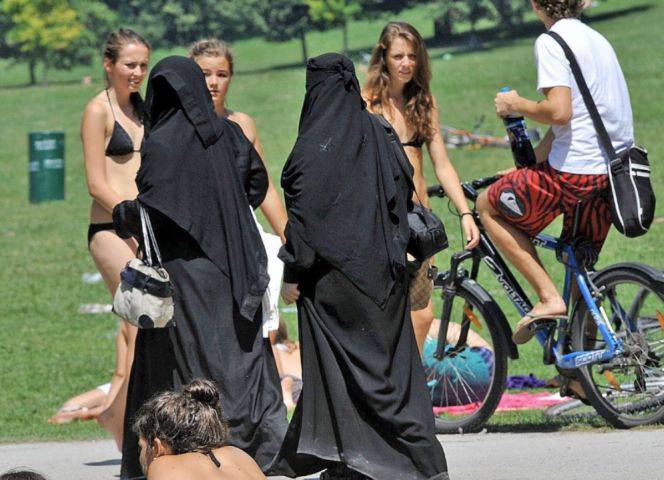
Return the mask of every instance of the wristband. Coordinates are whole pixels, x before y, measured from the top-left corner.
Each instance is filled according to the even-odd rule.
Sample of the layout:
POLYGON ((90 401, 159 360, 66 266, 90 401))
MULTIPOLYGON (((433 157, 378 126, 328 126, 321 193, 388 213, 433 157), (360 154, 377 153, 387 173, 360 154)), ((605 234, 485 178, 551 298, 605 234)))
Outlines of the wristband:
POLYGON ((460 217, 461 219, 464 215, 468 215, 473 216, 473 213, 471 212, 465 212, 461 214, 460 213, 460 217))

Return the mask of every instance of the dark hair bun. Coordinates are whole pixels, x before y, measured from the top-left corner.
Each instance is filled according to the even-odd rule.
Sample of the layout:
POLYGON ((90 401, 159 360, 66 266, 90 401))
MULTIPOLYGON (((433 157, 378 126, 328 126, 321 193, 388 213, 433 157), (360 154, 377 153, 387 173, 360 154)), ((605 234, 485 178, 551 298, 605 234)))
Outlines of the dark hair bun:
POLYGON ((184 387, 183 393, 194 400, 212 407, 215 407, 219 404, 220 396, 219 392, 214 382, 204 379, 195 379, 184 387))

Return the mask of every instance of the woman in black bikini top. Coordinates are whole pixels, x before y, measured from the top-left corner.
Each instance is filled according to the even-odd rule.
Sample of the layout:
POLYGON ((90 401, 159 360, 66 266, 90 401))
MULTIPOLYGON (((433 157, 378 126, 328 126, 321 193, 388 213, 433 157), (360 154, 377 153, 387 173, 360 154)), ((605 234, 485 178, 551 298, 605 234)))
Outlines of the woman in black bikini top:
MULTIPOLYGON (((136 198, 137 188, 134 180, 140 164, 139 151, 143 135, 142 114, 142 100, 138 92, 147 72, 150 50, 148 43, 134 31, 127 29, 120 29, 109 36, 104 47, 103 62, 108 88, 96 95, 85 107, 81 124, 81 135, 87 184, 92 200, 87 241, 90 253, 112 296, 120 282, 120 271, 130 259, 135 257, 137 245, 134 240, 123 240, 113 232, 112 211, 114 206, 124 200, 136 198)), ((100 423, 111 432, 119 446, 122 438, 124 403, 124 395, 116 395, 128 377, 133 357, 136 328, 128 325, 126 334, 128 352, 123 377, 114 378, 107 398, 116 400, 99 416, 100 423)))
MULTIPOLYGON (((117 119, 110 96, 108 87, 105 91, 114 122, 111 135, 105 150, 106 156, 124 156, 136 152, 140 152, 140 148, 136 149, 134 147, 134 142, 130 136, 117 119)), ((130 100, 132 100, 132 95, 138 96, 137 102, 140 101, 140 96, 136 93, 132 92, 130 95, 130 100)), ((139 115, 139 120, 142 124, 142 119, 139 115)), ((141 139, 141 144, 144 142, 141 139)))
MULTIPOLYGON (((437 102, 430 90, 431 75, 428 57, 423 40, 415 28, 405 22, 391 22, 384 28, 373 52, 363 91, 368 107, 372 112, 382 114, 392 125, 398 135, 409 140, 402 143, 414 170, 413 179, 417 193, 413 200, 423 202, 427 207, 426 183, 423 172, 423 157, 422 146, 426 144, 436 177, 461 216, 464 246, 473 249, 479 241, 479 231, 473 219, 461 188, 458 175, 448 157, 440 131, 437 102)), ((422 350, 424 340, 433 319, 430 300, 433 287, 429 275, 429 261, 424 263, 411 283, 410 292, 413 325, 418 346, 422 350)))
POLYGON ((182 392, 164 392, 154 397, 142 406, 135 418, 133 429, 139 438, 141 468, 149 480, 159 480, 163 478, 184 478, 191 480, 265 480, 265 476, 252 458, 241 450, 234 447, 228 446, 229 432, 220 402, 220 395, 215 383, 209 380, 197 379, 184 386, 182 392))

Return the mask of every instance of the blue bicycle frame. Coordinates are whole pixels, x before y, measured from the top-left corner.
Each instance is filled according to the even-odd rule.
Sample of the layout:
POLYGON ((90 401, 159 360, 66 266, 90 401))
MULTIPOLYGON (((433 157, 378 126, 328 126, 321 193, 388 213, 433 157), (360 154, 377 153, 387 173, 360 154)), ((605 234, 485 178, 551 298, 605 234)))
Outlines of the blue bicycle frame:
MULTIPOLYGON (((579 351, 563 354, 563 347, 566 342, 565 334, 568 320, 560 320, 558 331, 559 335, 553 346, 553 352, 556 364, 562 368, 573 369, 586 365, 610 360, 623 353, 622 341, 617 337, 604 312, 597 307, 590 290, 585 272, 579 266, 572 246, 568 244, 560 244, 560 240, 550 235, 541 234, 532 239, 533 244, 542 248, 555 251, 560 248, 565 259, 565 276, 563 292, 563 298, 566 304, 569 304, 573 280, 574 280, 605 343, 606 347, 602 350, 586 352, 579 351)), ((511 300, 523 317, 528 311, 525 306, 529 305, 529 301, 514 301, 520 292, 516 292, 516 295, 510 295, 511 300)), ((549 334, 545 331, 537 331, 536 338, 544 348, 549 334)), ((491 270, 496 274, 494 261, 491 270)), ((507 282, 502 283, 504 288, 507 282)), ((483 256, 485 262, 487 257, 483 256)))

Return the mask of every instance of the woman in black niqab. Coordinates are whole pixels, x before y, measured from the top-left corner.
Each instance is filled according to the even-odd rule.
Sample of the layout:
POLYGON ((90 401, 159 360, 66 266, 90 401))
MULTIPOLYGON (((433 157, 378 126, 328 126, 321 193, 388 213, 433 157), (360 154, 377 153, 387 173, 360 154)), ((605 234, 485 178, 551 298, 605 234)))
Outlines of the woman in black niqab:
POLYGON ((358 478, 420 480, 449 478, 442 448, 435 437, 432 409, 409 316, 408 299, 408 275, 405 267, 408 233, 407 212, 413 189, 410 166, 400 162, 389 142, 385 126, 365 108, 351 61, 342 55, 328 54, 309 60, 307 68, 307 87, 297 141, 281 175, 288 213, 287 242, 280 255, 286 264, 285 281, 299 284, 298 309, 303 370, 303 390, 279 455, 269 472, 294 477, 328 469, 321 478, 358 478))
MULTIPOLYGON (((265 251, 250 210, 262 202, 267 186, 266 172, 256 152, 240 156, 238 152, 247 150, 244 137, 229 134, 230 122, 217 117, 201 70, 194 61, 183 57, 168 57, 154 66, 148 82, 147 99, 150 121, 142 151, 142 164, 137 176, 138 200, 148 209, 166 269, 169 273, 175 289, 174 328, 139 330, 128 391, 121 478, 141 477, 137 441, 130 424, 137 409, 155 393, 180 388, 195 378, 212 379, 219 387, 223 409, 229 421, 231 444, 246 451, 263 467, 273 460, 286 430, 286 412, 281 399, 280 383, 271 350, 265 348, 261 333, 261 300, 268 282, 265 251)), ((117 231, 139 233, 135 203, 123 202, 113 211, 117 231)))

